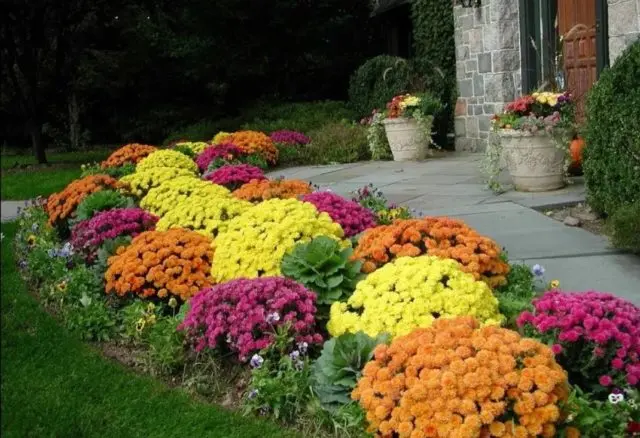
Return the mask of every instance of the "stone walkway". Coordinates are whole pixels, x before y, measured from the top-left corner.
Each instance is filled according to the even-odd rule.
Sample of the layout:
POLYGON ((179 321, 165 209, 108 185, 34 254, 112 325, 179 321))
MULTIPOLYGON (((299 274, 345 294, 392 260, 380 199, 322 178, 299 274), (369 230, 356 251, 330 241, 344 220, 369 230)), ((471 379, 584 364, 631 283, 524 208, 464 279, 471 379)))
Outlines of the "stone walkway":
POLYGON ((511 260, 521 261, 531 266, 538 263, 546 267, 546 279, 559 279, 564 290, 595 290, 615 293, 640 305, 640 257, 621 253, 610 246, 607 239, 579 228, 570 228, 533 209, 580 202, 584 201, 584 188, 580 181, 561 190, 544 193, 523 193, 512 191, 497 195, 485 188, 479 166, 482 156, 477 154, 452 154, 418 163, 372 162, 342 165, 298 167, 273 172, 268 176, 304 179, 345 196, 371 182, 381 190, 390 201, 409 206, 426 215, 445 215, 459 218, 505 247, 511 260))

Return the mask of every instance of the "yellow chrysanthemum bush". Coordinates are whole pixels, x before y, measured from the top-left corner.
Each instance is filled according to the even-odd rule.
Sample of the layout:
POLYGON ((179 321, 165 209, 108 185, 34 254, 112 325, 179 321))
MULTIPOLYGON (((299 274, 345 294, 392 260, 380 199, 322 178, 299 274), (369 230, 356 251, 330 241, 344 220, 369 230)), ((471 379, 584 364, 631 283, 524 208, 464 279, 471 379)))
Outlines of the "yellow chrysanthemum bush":
POLYGON ((158 216, 162 216, 170 210, 174 209, 178 204, 188 199, 198 200, 203 203, 209 203, 214 202, 219 198, 230 198, 231 194, 229 190, 222 186, 190 176, 182 176, 164 181, 159 185, 149 190, 140 202, 140 207, 158 216))
POLYGON ((152 188, 160 186, 164 182, 180 177, 189 177, 199 181, 195 173, 190 170, 182 168, 160 167, 156 167, 141 171, 137 171, 120 179, 120 182, 125 185, 123 191, 129 194, 134 195, 140 198, 144 197, 152 188))
POLYGON ((190 150, 193 154, 197 155, 204 151, 204 149, 205 149, 210 146, 210 144, 206 142, 190 142, 186 141, 184 142, 180 142, 176 143, 176 147, 180 146, 190 150))
POLYGON ((219 234, 216 240, 215 261, 212 272, 215 281, 221 282, 243 277, 248 278, 280 275, 280 267, 283 256, 292 250, 297 243, 310 241, 312 238, 323 235, 341 240, 344 234, 340 225, 332 221, 328 214, 319 212, 312 204, 292 199, 272 199, 256 205, 228 223, 226 231, 219 234))
POLYGON ((196 197, 190 197, 178 203, 164 214, 158 222, 156 228, 161 231, 173 228, 184 228, 199 232, 205 235, 213 238, 217 237, 220 232, 224 232, 227 228, 229 222, 236 217, 244 213, 253 206, 250 202, 228 197, 214 198, 209 199, 196 197))
POLYGON ((370 432, 379 437, 417 438, 438 437, 464 438, 493 437, 554 437, 562 417, 561 406, 568 397, 567 374, 556 362, 550 348, 535 340, 521 337, 517 332, 494 326, 481 327, 471 316, 453 319, 440 319, 429 328, 418 329, 405 336, 397 338, 389 345, 382 344, 376 347, 373 360, 366 364, 352 396, 365 410, 370 432))
POLYGON ((190 158, 184 154, 178 151, 164 149, 166 150, 159 150, 150 154, 139 162, 136 167, 136 173, 140 172, 144 172, 154 168, 163 168, 184 169, 196 174, 198 170, 196 163, 190 158))
POLYGON ((211 141, 211 144, 215 145, 219 144, 226 143, 228 138, 231 134, 230 132, 220 131, 215 135, 211 141))
POLYGON ((373 337, 383 333, 388 333, 393 336, 404 335, 419 327, 430 327, 438 318, 449 318, 459 316, 474 316, 483 324, 500 324, 503 318, 498 309, 498 302, 488 285, 484 282, 476 280, 472 274, 465 273, 459 263, 450 259, 443 259, 433 256, 399 257, 380 268, 358 283, 354 294, 345 302, 334 302, 330 310, 330 318, 327 328, 331 336, 338 336, 347 332, 354 333, 361 331, 373 337))

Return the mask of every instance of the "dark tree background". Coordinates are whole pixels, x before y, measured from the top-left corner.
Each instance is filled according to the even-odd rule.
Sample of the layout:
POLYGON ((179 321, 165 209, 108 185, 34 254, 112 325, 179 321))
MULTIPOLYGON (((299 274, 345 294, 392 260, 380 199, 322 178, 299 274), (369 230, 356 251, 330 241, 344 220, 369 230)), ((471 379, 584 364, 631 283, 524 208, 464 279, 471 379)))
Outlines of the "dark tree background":
POLYGON ((143 0, 3 0, 0 4, 0 142, 13 146, 31 146, 39 162, 45 162, 45 148, 51 145, 78 148, 88 144, 115 143, 131 141, 160 142, 175 126, 205 118, 233 116, 243 107, 262 98, 282 100, 344 99, 350 74, 373 52, 368 0, 143 0))

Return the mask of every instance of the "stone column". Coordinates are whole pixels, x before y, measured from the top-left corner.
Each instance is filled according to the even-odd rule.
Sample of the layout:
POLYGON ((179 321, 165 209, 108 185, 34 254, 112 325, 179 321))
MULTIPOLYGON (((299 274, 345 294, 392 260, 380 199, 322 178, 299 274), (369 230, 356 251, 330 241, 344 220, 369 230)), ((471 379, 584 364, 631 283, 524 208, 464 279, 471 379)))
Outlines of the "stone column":
POLYGON ((454 6, 458 98, 455 115, 456 150, 480 152, 485 150, 490 129, 490 118, 496 112, 501 111, 505 104, 521 94, 521 61, 518 0, 482 0, 482 6, 478 8, 465 8, 454 6))
POLYGON ((624 49, 640 37, 640 0, 608 0, 608 21, 609 43, 609 57, 611 66, 624 49))

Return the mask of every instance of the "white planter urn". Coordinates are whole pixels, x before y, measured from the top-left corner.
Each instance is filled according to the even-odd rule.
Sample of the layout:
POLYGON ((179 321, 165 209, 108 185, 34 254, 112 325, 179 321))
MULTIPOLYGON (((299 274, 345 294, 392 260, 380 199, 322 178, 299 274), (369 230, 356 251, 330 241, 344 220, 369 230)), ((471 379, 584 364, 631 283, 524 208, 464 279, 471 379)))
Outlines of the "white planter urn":
POLYGON ((425 159, 428 151, 429 137, 424 135, 415 119, 411 118, 397 117, 399 118, 383 119, 383 123, 394 161, 413 161, 425 159))
POLYGON ((502 157, 514 184, 516 190, 528 192, 539 192, 555 190, 564 187, 565 183, 564 172, 564 165, 567 153, 555 146, 553 139, 544 131, 534 133, 517 130, 504 129, 499 131, 502 147, 502 157))

